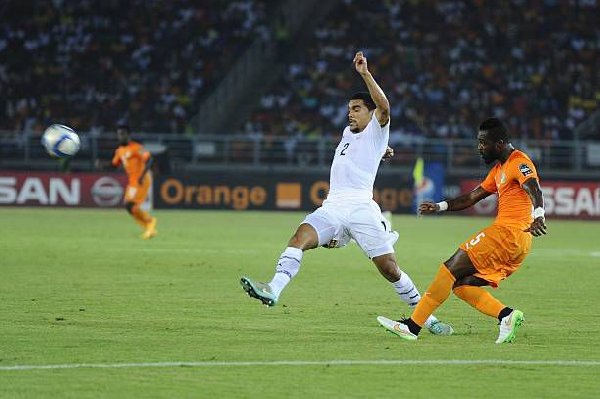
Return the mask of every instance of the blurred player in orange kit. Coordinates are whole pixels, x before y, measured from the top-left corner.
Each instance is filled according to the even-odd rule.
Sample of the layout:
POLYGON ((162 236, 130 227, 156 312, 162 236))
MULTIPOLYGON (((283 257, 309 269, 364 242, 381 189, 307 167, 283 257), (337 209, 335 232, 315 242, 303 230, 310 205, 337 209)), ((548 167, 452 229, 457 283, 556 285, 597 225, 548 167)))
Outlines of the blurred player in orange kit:
POLYGON ((152 181, 151 175, 147 173, 151 166, 153 161, 151 155, 141 144, 131 140, 130 135, 130 129, 126 126, 119 126, 117 129, 117 135, 119 142, 119 146, 116 150, 111 162, 112 166, 117 167, 122 165, 128 177, 128 183, 125 193, 125 202, 127 211, 131 214, 135 221, 144 228, 144 233, 140 236, 144 239, 149 239, 157 234, 156 226, 157 220, 141 208, 147 197, 152 181))
POLYGON ((540 236, 546 233, 543 196, 539 185, 537 171, 532 161, 525 153, 514 148, 510 142, 506 126, 498 118, 489 118, 480 125, 478 136, 478 149, 486 164, 497 162, 480 185, 471 192, 454 199, 437 203, 423 202, 418 209, 422 214, 466 209, 494 193, 498 193, 498 214, 494 223, 469 238, 440 268, 437 276, 415 308, 410 318, 396 321, 381 316, 377 319, 383 327, 407 340, 416 340, 425 320, 449 297, 451 290, 458 297, 485 314, 498 319, 500 331, 496 343, 513 342, 517 329, 524 320, 523 312, 506 306, 481 287, 489 285, 496 288, 500 282, 515 272, 530 250, 533 236, 540 236))

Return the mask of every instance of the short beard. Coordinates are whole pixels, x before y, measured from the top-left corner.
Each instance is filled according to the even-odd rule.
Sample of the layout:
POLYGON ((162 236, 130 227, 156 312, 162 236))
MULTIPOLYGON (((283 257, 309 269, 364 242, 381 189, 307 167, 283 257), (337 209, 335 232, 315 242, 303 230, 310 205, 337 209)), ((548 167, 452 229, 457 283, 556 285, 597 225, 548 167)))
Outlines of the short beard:
POLYGON ((484 163, 487 165, 489 165, 496 161, 498 159, 497 157, 487 158, 483 157, 484 163))
POLYGON ((352 129, 354 128, 350 128, 350 131, 354 133, 358 133, 360 132, 360 128, 356 127, 357 128, 352 129))

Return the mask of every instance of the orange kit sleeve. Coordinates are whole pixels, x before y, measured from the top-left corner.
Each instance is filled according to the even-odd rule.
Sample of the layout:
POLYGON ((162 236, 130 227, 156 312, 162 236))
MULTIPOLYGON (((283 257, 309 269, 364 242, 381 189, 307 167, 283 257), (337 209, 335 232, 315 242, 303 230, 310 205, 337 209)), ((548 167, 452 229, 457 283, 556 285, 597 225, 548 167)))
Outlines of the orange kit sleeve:
POLYGON ((144 163, 148 162, 151 156, 150 152, 148 151, 143 147, 140 148, 141 157, 144 163))
POLYGON ((120 153, 118 148, 115 152, 111 162, 114 167, 118 167, 121 163, 120 153))
POLYGON ((497 170, 497 166, 494 166, 489 172, 487 176, 483 182, 480 185, 483 189, 489 192, 493 193, 497 192, 497 188, 495 180, 495 175, 497 170))
POLYGON ((526 158, 519 158, 514 161, 510 167, 508 171, 510 178, 513 178, 518 181, 520 186, 523 186, 523 183, 531 178, 536 178, 534 179, 539 180, 535 166, 532 161, 526 158))

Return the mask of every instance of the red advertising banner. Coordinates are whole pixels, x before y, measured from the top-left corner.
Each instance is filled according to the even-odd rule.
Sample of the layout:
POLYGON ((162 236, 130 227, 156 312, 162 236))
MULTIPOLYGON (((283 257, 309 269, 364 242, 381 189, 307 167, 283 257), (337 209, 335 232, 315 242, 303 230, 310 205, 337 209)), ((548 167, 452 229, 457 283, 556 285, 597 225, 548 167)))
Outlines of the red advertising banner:
MULTIPOLYGON (((542 190, 544 195, 546 215, 550 217, 578 219, 600 219, 600 182, 584 181, 542 181, 542 190)), ((468 211, 472 214, 493 216, 496 214, 497 200, 497 196, 493 195, 482 201, 468 211)), ((479 180, 463 180, 460 185, 462 192, 467 192, 472 190, 481 183, 479 180)))
POLYGON ((126 176, 122 174, 100 173, 73 173, 69 174, 38 172, 0 172, 0 205, 23 206, 109 207, 122 206, 124 192, 127 182, 126 176))

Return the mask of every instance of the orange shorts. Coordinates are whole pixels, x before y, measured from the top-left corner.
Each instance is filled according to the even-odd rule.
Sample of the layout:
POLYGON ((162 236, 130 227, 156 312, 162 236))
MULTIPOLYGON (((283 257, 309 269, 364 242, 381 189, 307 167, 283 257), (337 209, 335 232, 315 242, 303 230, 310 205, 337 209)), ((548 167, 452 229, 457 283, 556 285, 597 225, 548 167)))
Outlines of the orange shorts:
POLYGON ((523 228, 496 224, 492 224, 468 239, 460 248, 467 252, 470 259, 477 271, 474 275, 485 280, 494 288, 498 286, 498 283, 515 272, 519 265, 523 262, 531 247, 532 241, 532 235, 526 232, 522 232, 523 228))
POLYGON ((124 202, 132 202, 136 204, 140 204, 145 202, 147 196, 151 185, 151 177, 147 172, 141 185, 136 180, 134 184, 134 182, 130 181, 126 188, 125 193, 124 202))

